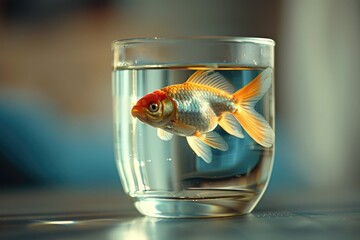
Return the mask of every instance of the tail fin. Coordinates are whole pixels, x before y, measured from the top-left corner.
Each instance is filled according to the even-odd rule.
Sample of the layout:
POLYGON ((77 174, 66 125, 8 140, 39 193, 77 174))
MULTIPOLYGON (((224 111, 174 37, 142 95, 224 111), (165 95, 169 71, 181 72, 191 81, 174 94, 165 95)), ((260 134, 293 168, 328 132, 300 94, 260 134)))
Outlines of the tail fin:
POLYGON ((238 109, 234 114, 235 117, 240 123, 244 129, 249 135, 255 141, 259 144, 265 147, 270 147, 273 145, 275 136, 274 132, 267 121, 260 114, 255 111, 254 106, 263 96, 270 87, 271 85, 271 68, 267 68, 247 85, 235 93, 234 93, 233 97, 238 105, 238 109))

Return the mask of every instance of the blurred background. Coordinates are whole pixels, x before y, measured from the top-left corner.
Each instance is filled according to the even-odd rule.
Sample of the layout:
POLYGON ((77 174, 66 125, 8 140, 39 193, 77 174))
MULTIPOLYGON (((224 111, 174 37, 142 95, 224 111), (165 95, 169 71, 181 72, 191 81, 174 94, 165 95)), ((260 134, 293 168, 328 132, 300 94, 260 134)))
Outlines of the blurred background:
POLYGON ((111 42, 116 39, 136 37, 165 37, 199 35, 219 35, 265 37, 274 39, 276 43, 276 153, 274 169, 267 194, 300 192, 305 194, 314 192, 323 193, 327 196, 340 195, 348 196, 352 192, 358 192, 360 185, 360 153, 357 149, 360 132, 360 110, 358 93, 360 89, 360 0, 319 0, 287 1, 283 0, 221 1, 210 0, 206 1, 87 0, 1 0, 0 5, 0 190, 40 188, 91 189, 121 189, 113 152, 111 77, 111 42))

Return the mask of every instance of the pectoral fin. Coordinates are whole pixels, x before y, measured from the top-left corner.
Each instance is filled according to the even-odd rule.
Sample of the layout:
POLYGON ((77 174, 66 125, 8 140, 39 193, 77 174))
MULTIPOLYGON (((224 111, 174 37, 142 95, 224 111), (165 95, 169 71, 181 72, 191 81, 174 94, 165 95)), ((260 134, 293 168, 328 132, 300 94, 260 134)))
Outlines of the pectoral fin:
POLYGON ((157 130, 157 134, 159 138, 165 141, 169 141, 173 136, 173 134, 166 131, 162 129, 158 128, 157 130))

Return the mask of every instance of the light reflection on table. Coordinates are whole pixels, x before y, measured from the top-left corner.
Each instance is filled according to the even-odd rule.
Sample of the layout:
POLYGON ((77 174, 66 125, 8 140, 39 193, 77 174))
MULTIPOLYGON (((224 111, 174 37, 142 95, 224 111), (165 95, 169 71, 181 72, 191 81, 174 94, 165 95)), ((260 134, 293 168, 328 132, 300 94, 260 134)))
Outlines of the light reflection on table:
MULTIPOLYGON (((100 239, 119 240, 123 239, 146 240, 161 240, 194 239, 198 240, 227 239, 327 239, 357 239, 360 235, 360 209, 359 202, 355 199, 351 202, 336 205, 331 202, 330 207, 325 206, 322 200, 318 206, 313 203, 307 206, 304 200, 299 204, 289 205, 291 196, 286 197, 287 205, 277 199, 264 199, 265 205, 260 206, 252 214, 236 217, 205 219, 167 219, 144 217, 136 212, 130 201, 115 197, 112 192, 108 197, 103 193, 97 201, 94 194, 87 195, 79 192, 77 200, 76 194, 59 194, 61 201, 50 202, 58 197, 51 194, 52 198, 39 194, 27 199, 23 196, 17 196, 13 199, 2 196, 0 200, 0 204, 3 208, 0 214, 0 239, 100 239), (43 198, 43 203, 38 200, 43 198), (90 204, 84 204, 90 200, 90 204), (36 206, 33 201, 37 202, 36 206)), ((334 199, 337 203, 341 201, 334 199)))

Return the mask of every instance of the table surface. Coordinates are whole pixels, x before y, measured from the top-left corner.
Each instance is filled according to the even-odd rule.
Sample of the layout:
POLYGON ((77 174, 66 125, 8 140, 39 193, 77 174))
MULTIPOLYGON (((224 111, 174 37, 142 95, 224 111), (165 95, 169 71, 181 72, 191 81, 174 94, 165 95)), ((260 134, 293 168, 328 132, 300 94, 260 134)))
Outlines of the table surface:
POLYGON ((207 239, 334 239, 360 239, 360 205, 357 197, 353 198, 334 199, 323 204, 323 200, 318 197, 316 203, 305 199, 296 201, 297 197, 288 194, 288 197, 278 196, 265 197, 253 213, 244 216, 223 218, 203 219, 167 219, 144 217, 137 213, 130 200, 118 191, 43 191, 28 191, 0 193, 0 239, 117 239, 156 240, 169 239, 173 240, 182 239, 194 239, 198 240, 207 239))

